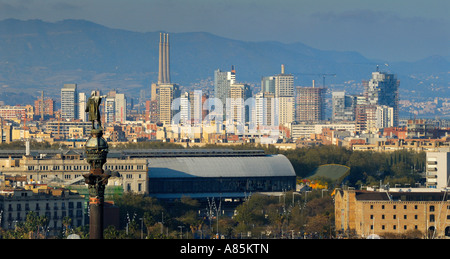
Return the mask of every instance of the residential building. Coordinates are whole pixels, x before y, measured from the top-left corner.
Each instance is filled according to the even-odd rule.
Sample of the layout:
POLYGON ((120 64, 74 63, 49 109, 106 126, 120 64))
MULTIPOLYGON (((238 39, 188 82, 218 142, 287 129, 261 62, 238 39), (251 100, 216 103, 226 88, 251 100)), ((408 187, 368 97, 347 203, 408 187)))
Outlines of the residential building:
POLYGON ((11 182, 10 177, 6 177, 2 174, 3 182, 3 186, 0 191, 0 211, 2 212, 0 226, 3 229, 13 229, 20 223, 25 221, 28 213, 32 211, 39 216, 45 216, 48 220, 48 231, 54 234, 63 230, 64 226, 64 221, 66 217, 71 219, 71 225, 74 227, 84 226, 86 224, 85 215, 85 197, 76 192, 61 188, 51 188, 44 184, 22 182, 13 182, 14 186, 10 185, 5 186, 5 182, 11 182))
MULTIPOLYGON (((83 154, 74 150, 61 153, 49 151, 45 154, 22 156, 22 158, 7 158, 4 163, 0 160, 1 169, 3 174, 13 176, 18 174, 26 177, 26 181, 33 181, 48 184, 61 184, 65 186, 78 186, 85 187, 85 181, 83 175, 89 173, 90 166, 86 161, 83 154)), ((146 158, 134 158, 124 157, 111 152, 103 169, 110 172, 116 172, 120 177, 120 181, 115 182, 111 181, 108 185, 118 185, 122 187, 124 192, 133 192, 143 194, 147 192, 148 180, 147 173, 148 167, 146 158)))
POLYGON ((27 110, 25 106, 0 106, 0 118, 1 118, 5 120, 23 120, 26 118, 27 110))
POLYGON ((426 152, 426 188, 434 188, 440 190, 446 189, 449 187, 450 175, 450 151, 443 151, 439 152, 426 152))
POLYGON ((297 87, 296 108, 296 122, 317 122, 325 120, 325 98, 326 88, 319 87, 315 87, 313 81, 313 87, 297 87))
POLYGON ((75 84, 64 84, 63 88, 61 90, 61 118, 64 119, 78 119, 78 98, 77 85, 75 84))
POLYGON ((226 116, 227 122, 232 123, 237 123, 243 125, 249 121, 249 109, 248 105, 244 105, 246 100, 251 97, 251 92, 249 84, 239 84, 235 83, 235 84, 230 85, 230 96, 227 101, 226 106, 227 107, 226 112, 226 116))
MULTIPOLYGON (((227 99, 230 98, 230 91, 231 85, 235 84, 236 80, 236 72, 234 68, 234 66, 233 65, 231 71, 222 71, 218 69, 214 71, 214 92, 215 102, 216 102, 220 101, 222 105, 222 110, 224 116, 226 113, 226 107, 227 99)), ((215 107, 220 105, 215 103, 215 107)), ((219 108, 216 107, 216 111, 218 111, 219 108)))
POLYGON ((372 73, 372 78, 367 82, 363 82, 365 89, 364 95, 366 96, 367 102, 370 105, 385 105, 393 108, 394 120, 394 127, 398 126, 399 102, 399 96, 398 89, 400 82, 397 80, 395 75, 384 72, 377 71, 372 73))
POLYGON ((294 97, 294 86, 293 88, 294 82, 294 76, 291 74, 285 74, 285 67, 283 64, 281 67, 281 73, 277 75, 273 76, 275 82, 274 83, 275 97, 294 97))
POLYGON ((78 119, 83 122, 86 122, 88 118, 88 114, 85 111, 87 103, 87 100, 86 93, 79 93, 78 98, 78 104, 79 102, 78 111, 78 119))
POLYGON ((175 84, 163 84, 159 86, 159 121, 163 123, 164 125, 168 125, 172 123, 172 119, 174 114, 176 114, 179 106, 174 105, 174 100, 180 97, 180 93, 179 86, 175 84))
POLYGON ((355 96, 351 95, 347 95, 345 91, 334 91, 336 92, 332 92, 332 120, 333 122, 342 121, 354 121, 355 119, 355 107, 356 103, 355 96))
POLYGON ((394 109, 395 108, 384 105, 380 105, 376 106, 376 128, 378 129, 394 127, 394 109))

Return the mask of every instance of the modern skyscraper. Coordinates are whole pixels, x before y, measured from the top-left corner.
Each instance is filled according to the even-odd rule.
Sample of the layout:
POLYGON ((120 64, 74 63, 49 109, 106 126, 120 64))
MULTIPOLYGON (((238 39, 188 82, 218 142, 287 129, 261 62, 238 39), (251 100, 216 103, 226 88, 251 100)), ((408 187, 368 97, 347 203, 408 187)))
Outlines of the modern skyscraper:
POLYGON ((78 119, 78 100, 77 85, 75 84, 64 84, 63 88, 61 90, 61 118, 64 119, 78 119))
POLYGON ((219 69, 214 72, 214 92, 215 98, 220 99, 221 103, 222 101, 223 109, 224 113, 225 113, 225 109, 226 103, 227 98, 230 98, 230 86, 236 82, 236 76, 234 68, 234 66, 233 65, 231 71, 226 71, 224 72, 220 70, 219 69))
POLYGON ((336 91, 332 93, 332 120, 333 122, 340 121, 354 121, 355 119, 355 113, 356 97, 352 95, 348 95, 343 91, 336 91))
POLYGON ((326 88, 319 87, 315 87, 314 82, 312 87, 297 87, 296 110, 296 120, 299 122, 317 122, 325 120, 325 98, 326 88))
POLYGON ((377 71, 372 73, 372 78, 367 82, 363 82, 365 87, 365 94, 367 101, 368 105, 385 105, 393 108, 394 116, 394 126, 398 126, 398 104, 399 100, 398 89, 400 82, 397 80, 395 75, 377 71))
MULTIPOLYGON (((274 84, 274 89, 275 105, 279 105, 277 110, 278 112, 278 123, 281 124, 292 123, 295 118, 295 103, 293 87, 294 83, 294 76, 291 74, 285 74, 285 66, 281 64, 281 73, 277 75, 273 76, 274 84)), ((271 84, 270 79, 268 83, 270 89, 271 84)))
POLYGON ((275 77, 273 76, 266 76, 268 77, 263 77, 261 81, 261 93, 271 93, 275 94, 275 77))

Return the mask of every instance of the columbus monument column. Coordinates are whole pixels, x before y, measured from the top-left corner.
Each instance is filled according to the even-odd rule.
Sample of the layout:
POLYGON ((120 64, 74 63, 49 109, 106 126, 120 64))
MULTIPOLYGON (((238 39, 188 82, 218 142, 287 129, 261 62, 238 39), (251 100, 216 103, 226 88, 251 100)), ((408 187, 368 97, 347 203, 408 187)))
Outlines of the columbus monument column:
POLYGON ((105 163, 106 163, 108 151, 108 145, 105 139, 102 137, 103 133, 103 129, 101 125, 100 107, 101 100, 106 96, 98 96, 94 90, 91 96, 88 100, 85 112, 88 112, 88 118, 92 123, 91 135, 85 145, 86 159, 91 168, 89 173, 83 175, 85 179, 85 183, 88 184, 89 196, 89 200, 90 220, 89 224, 90 228, 90 239, 103 239, 103 228, 104 206, 104 190, 110 176, 106 174, 102 168, 105 163))

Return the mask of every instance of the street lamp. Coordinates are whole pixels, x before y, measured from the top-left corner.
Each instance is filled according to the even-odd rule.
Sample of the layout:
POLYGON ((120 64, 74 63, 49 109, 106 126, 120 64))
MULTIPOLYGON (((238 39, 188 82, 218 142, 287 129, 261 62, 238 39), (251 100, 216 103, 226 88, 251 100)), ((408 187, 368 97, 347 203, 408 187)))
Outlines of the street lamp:
POLYGON ((182 230, 184 227, 185 226, 178 226, 179 229, 180 227, 180 238, 183 239, 183 235, 182 230))

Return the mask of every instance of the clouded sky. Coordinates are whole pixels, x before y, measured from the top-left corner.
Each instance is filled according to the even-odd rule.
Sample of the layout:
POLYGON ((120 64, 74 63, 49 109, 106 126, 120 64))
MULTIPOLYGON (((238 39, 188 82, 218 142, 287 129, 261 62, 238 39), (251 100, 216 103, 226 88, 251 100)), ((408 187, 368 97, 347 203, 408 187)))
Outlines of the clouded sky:
POLYGON ((450 56, 450 0, 379 0, 375 1, 363 0, 75 0, 0 0, 0 20, 10 18, 23 19, 39 19, 52 22, 68 19, 84 19, 109 27, 144 32, 156 31, 179 32, 209 32, 220 36, 247 41, 278 41, 286 43, 301 42, 313 47, 326 50, 356 51, 369 58, 377 58, 389 61, 414 61, 434 55, 450 56))

